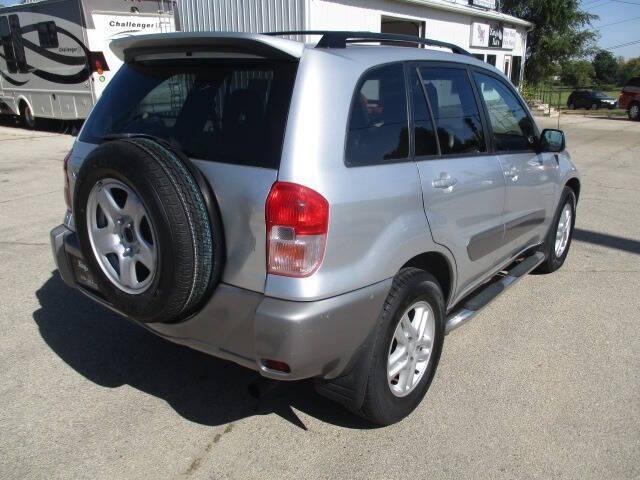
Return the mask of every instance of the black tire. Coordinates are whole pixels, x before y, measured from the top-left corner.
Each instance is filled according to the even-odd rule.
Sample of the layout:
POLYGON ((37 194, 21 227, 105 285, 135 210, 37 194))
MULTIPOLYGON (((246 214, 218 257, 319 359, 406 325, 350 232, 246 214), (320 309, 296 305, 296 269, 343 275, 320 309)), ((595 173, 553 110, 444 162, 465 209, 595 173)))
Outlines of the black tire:
POLYGON ((591 106, 591 110, 598 110, 600 107, 598 103, 593 103, 591 106))
POLYGON ((564 263, 569 252, 574 231, 576 215, 576 197, 574 191, 568 187, 564 187, 557 210, 554 216, 553 220, 543 247, 543 252, 545 255, 545 261, 536 269, 536 273, 541 273, 545 274, 554 272, 561 268, 564 263), (560 216, 566 204, 570 205, 572 214, 571 221, 571 229, 569 239, 563 254, 559 257, 556 256, 555 247, 555 240, 560 216))
POLYGON ((74 215, 82 254, 97 281, 101 295, 119 311, 136 320, 147 323, 156 322, 172 323, 183 320, 196 310, 208 296, 219 280, 222 268, 223 236, 217 208, 208 210, 201 189, 187 165, 173 152, 152 140, 144 138, 130 138, 104 143, 91 152, 81 168, 77 179, 74 202, 74 215), (90 193, 95 184, 106 178, 113 178, 130 187, 142 200, 147 210, 157 237, 157 264, 153 282, 140 294, 127 293, 114 285, 101 269, 91 247, 87 224, 87 204, 90 193))
POLYGON ((410 414, 423 399, 434 377, 442 350, 445 324, 445 303, 442 291, 436 279, 425 271, 414 268, 405 268, 397 274, 384 305, 374 346, 373 356, 368 376, 364 401, 359 415, 378 425, 388 425, 398 422, 410 414), (392 393, 387 380, 387 365, 389 349, 397 325, 407 308, 413 303, 422 299, 429 303, 435 315, 435 332, 431 355, 425 372, 418 385, 406 397, 397 397, 392 393))
POLYGON ((36 128, 36 120, 31 109, 27 103, 23 101, 20 104, 20 122, 23 127, 32 130, 36 128))
POLYGON ((635 121, 639 121, 640 119, 640 103, 636 102, 634 102, 629 105, 628 112, 628 116, 630 120, 635 121))
POLYGON ((575 103, 571 102, 568 106, 569 110, 575 110, 576 108, 576 107, 575 103))

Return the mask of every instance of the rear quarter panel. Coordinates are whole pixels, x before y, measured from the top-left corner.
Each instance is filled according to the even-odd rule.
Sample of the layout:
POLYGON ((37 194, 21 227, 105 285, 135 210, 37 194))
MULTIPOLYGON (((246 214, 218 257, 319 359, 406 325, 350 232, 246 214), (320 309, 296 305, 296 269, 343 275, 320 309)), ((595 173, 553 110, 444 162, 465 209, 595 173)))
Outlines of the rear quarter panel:
POLYGON ((393 277, 406 262, 418 254, 429 251, 439 251, 446 255, 454 271, 455 267, 448 251, 433 243, 425 216, 419 174, 415 162, 411 161, 384 165, 347 168, 344 162, 344 149, 348 117, 353 93, 358 80, 366 67, 353 60, 340 57, 339 53, 329 53, 315 50, 306 52, 300 65, 290 113, 279 176, 279 180, 305 185, 321 193, 330 203, 329 233, 324 261, 318 271, 310 277, 302 279, 268 275, 265 292, 268 296, 296 300, 317 300, 352 291, 393 277))

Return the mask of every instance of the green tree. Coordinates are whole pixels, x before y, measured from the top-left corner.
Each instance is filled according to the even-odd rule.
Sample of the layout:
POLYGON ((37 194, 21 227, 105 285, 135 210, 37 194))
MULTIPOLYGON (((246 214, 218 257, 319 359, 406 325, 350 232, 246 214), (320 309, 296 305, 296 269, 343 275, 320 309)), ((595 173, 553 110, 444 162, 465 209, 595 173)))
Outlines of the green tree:
POLYGON ((572 58, 582 57, 592 52, 597 33, 593 30, 586 28, 599 17, 581 9, 579 0, 504 0, 502 11, 531 22, 535 25, 528 36, 527 51, 527 59, 525 67, 525 76, 528 82, 535 84, 547 78, 551 74, 554 62, 562 63, 572 58))
POLYGON ((636 57, 623 62, 620 64, 619 79, 620 84, 626 84, 630 78, 640 76, 640 57, 636 57))
POLYGON ((579 60, 577 61, 568 61, 563 63, 562 68, 562 80, 564 84, 573 86, 574 87, 586 87, 591 85, 596 73, 593 64, 586 60, 579 60))
POLYGON ((610 51, 600 50, 594 57, 592 62, 595 72, 595 77, 598 82, 603 83, 613 83, 617 80, 619 67, 617 59, 610 51))

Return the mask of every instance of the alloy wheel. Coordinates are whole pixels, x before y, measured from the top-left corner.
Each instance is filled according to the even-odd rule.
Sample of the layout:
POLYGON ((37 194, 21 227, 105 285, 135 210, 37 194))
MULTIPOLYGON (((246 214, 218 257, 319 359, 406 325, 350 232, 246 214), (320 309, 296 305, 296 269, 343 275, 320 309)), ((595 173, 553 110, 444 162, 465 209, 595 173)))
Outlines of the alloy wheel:
POLYGON ((387 365, 387 379, 390 390, 397 397, 404 397, 411 393, 421 381, 427 369, 433 348, 436 321, 434 313, 429 303, 425 301, 419 301, 414 303, 405 311, 397 325, 389 347, 387 365))
POLYGON ((572 209, 569 203, 566 203, 560 216, 556 232, 555 249, 554 247, 556 258, 561 258, 565 251, 569 242, 572 225, 572 209))
POLYGON ((100 267, 112 284, 124 292, 131 294, 140 294, 147 290, 152 282, 157 270, 157 253, 156 236, 152 222, 144 204, 137 193, 130 187, 119 180, 108 178, 96 183, 89 194, 87 206, 87 226, 92 249, 100 267))

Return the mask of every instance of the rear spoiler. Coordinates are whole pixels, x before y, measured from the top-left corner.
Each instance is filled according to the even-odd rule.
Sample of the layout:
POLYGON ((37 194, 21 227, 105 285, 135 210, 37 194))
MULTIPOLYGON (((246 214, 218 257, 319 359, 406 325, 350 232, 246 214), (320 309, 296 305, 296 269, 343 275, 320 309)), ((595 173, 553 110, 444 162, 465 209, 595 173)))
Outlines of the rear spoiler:
POLYGON ((300 42, 258 34, 250 33, 222 32, 176 32, 172 33, 129 36, 111 41, 110 48, 119 59, 126 61, 132 61, 136 56, 141 54, 160 53, 165 54, 170 53, 204 51, 212 51, 243 54, 272 59, 292 60, 299 59, 302 55, 305 46, 300 42))

